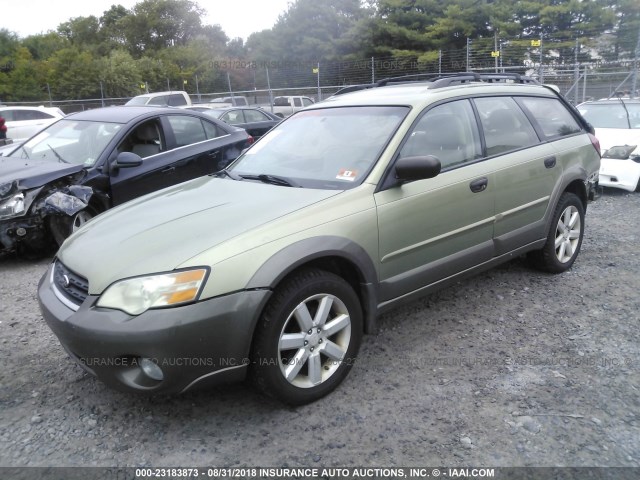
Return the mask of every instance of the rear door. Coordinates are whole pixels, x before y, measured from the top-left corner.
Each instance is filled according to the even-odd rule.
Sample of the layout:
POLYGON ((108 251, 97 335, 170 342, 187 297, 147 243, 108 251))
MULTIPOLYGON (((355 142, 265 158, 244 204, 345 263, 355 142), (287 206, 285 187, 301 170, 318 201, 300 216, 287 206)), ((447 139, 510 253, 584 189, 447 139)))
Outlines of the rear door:
POLYGON ((481 160, 482 152, 479 131, 470 100, 457 100, 436 106, 427 111, 413 126, 398 154, 398 158, 433 155, 440 159, 443 171, 435 178, 411 182, 383 189, 375 194, 378 214, 381 297, 382 302, 402 296, 492 258, 493 254, 493 238, 495 177, 490 164, 481 160))
POLYGON ((512 97, 507 96, 474 98, 484 135, 487 159, 494 164, 496 185, 495 206, 496 218, 494 232, 496 257, 544 237, 545 226, 544 219, 554 187, 562 176, 562 165, 558 162, 554 148, 548 143, 541 141, 524 111, 512 97))

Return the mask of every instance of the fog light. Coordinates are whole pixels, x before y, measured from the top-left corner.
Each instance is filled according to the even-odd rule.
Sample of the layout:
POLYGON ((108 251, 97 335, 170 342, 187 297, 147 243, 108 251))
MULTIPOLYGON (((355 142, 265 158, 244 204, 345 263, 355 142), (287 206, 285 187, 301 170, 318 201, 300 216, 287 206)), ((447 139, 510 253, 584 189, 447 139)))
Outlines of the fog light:
POLYGON ((20 236, 21 237, 26 235, 26 229, 22 227, 20 227, 16 229, 16 235, 20 236))
POLYGON ((154 380, 158 381, 162 381, 164 377, 163 373, 159 366, 150 359, 148 358, 140 358, 140 366, 143 372, 149 377, 154 380))

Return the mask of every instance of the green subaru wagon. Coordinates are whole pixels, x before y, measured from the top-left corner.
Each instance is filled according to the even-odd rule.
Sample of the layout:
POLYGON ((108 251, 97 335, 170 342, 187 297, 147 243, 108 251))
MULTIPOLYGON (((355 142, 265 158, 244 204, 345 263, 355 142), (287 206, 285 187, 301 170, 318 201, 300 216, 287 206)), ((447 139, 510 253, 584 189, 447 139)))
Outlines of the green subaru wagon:
POLYGON ((175 393, 201 386, 249 378, 258 389, 289 404, 302 404, 319 399, 337 387, 354 365, 363 334, 374 332, 379 314, 473 274, 526 253, 540 269, 556 273, 569 269, 577 258, 583 237, 585 211, 597 185, 601 152, 592 128, 561 95, 529 78, 516 75, 459 74, 427 80, 394 79, 351 88, 291 116, 268 133, 225 170, 147 195, 98 216, 66 240, 38 286, 42 315, 72 359, 109 386, 130 391, 175 393))

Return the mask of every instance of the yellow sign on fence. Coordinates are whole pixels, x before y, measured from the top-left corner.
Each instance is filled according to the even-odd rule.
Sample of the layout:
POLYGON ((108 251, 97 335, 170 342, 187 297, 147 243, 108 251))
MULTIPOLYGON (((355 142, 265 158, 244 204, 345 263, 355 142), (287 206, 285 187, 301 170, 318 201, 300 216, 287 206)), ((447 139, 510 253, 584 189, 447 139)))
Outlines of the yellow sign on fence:
POLYGON ((534 47, 540 47, 541 45, 541 40, 531 40, 531 46, 534 47))
POLYGON ((500 52, 498 51, 492 51, 491 54, 492 57, 496 58, 500 56, 500 52))

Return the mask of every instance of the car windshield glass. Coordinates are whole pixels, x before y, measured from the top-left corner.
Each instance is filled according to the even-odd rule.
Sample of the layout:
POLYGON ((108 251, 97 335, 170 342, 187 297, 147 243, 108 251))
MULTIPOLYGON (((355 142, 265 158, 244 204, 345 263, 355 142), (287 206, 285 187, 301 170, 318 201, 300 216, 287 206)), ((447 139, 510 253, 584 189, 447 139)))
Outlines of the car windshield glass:
POLYGON ((330 108, 306 111, 294 115, 269 132, 231 166, 233 173, 242 177, 265 178, 264 176, 283 178, 300 187, 326 189, 348 189, 360 184, 374 165, 385 146, 409 110, 408 107, 392 106, 366 106, 330 108))
POLYGON ((110 141, 122 127, 121 124, 87 121, 76 121, 68 119, 62 119, 40 133, 13 152, 10 156, 33 160, 37 160, 85 165, 90 166, 94 164, 110 141))
POLYGON ((640 129, 640 103, 626 101, 624 106, 619 102, 614 103, 592 104, 585 104, 578 107, 580 112, 588 122, 597 128, 611 128, 628 129, 630 124, 632 129, 640 129), (629 113, 629 118, 627 121, 627 114, 625 110, 625 105, 629 113))
POLYGON ((150 98, 142 96, 137 96, 139 97, 134 97, 125 103, 125 105, 146 105, 150 98))

